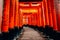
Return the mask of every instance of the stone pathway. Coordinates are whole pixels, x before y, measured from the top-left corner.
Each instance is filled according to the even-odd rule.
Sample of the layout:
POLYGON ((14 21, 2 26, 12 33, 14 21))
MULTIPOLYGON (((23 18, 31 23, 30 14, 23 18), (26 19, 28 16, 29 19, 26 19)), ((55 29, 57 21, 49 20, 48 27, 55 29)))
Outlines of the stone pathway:
POLYGON ((38 33, 38 32, 31 28, 27 27, 23 27, 23 34, 19 36, 21 37, 18 38, 18 40, 44 40, 46 39, 42 37, 41 34, 38 33))

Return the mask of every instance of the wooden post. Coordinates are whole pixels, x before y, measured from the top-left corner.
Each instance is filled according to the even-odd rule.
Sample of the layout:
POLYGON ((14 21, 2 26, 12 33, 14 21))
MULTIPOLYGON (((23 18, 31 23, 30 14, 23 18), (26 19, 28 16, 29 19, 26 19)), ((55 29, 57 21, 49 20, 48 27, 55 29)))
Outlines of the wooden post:
POLYGON ((42 15, 41 13, 42 19, 42 26, 46 27, 44 26, 46 25, 45 16, 44 6, 44 2, 42 2, 42 7, 41 11, 42 15))
POLYGON ((46 25, 49 25, 49 21, 48 10, 47 0, 43 0, 44 9, 44 13, 45 17, 46 25))
POLYGON ((48 2, 48 7, 49 19, 49 24, 52 28, 53 26, 53 17, 52 19, 53 14, 52 16, 51 5, 50 0, 48 0, 47 4, 48 2))
POLYGON ((10 29, 14 29, 14 19, 15 7, 15 0, 10 0, 10 8, 9 19, 9 27, 10 29))
POLYGON ((54 0, 50 0, 51 4, 50 2, 51 6, 51 8, 53 20, 53 26, 54 30, 58 30, 57 27, 57 23, 56 14, 56 10, 54 6, 54 0))
POLYGON ((19 18, 18 7, 18 0, 15 0, 15 14, 14 18, 15 16, 14 21, 14 25, 15 27, 19 27, 19 18))
POLYGON ((38 13, 39 17, 39 26, 44 26, 44 24, 43 19, 44 21, 43 17, 43 13, 41 12, 43 12, 42 7, 42 3, 41 1, 38 11, 39 9, 39 15, 38 13))
POLYGON ((2 32, 8 32, 9 24, 9 17, 10 5, 10 0, 4 0, 4 5, 3 9, 4 7, 3 12, 2 24, 2 32))

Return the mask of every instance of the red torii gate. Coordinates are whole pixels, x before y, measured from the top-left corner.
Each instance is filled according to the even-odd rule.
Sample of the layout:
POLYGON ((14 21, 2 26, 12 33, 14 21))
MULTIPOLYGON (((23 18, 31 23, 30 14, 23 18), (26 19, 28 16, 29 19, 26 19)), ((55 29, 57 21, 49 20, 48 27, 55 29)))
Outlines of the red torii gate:
MULTIPOLYGON (((60 28, 57 24, 57 21, 60 25, 60 23, 58 22, 60 18, 60 15, 58 14, 57 13, 58 17, 58 21, 56 18, 56 11, 54 7, 54 0, 50 0, 46 1, 48 0, 43 0, 43 1, 38 3, 37 1, 37 3, 41 5, 37 7, 34 7, 36 10, 36 8, 38 8, 37 11, 38 9, 38 13, 32 13, 31 16, 33 17, 29 18, 31 17, 28 17, 28 22, 29 20, 28 24, 32 25, 33 23, 33 25, 42 26, 49 25, 53 27, 55 31, 56 30, 60 30, 59 28, 60 28), (32 20, 34 17, 35 15, 35 21, 32 21, 32 20), (51 3, 52 3, 52 4, 51 5, 51 3), (41 11, 40 12, 40 10, 41 10, 41 11)), ((1 27, 3 33, 4 32, 8 32, 10 28, 11 29, 14 29, 14 27, 18 27, 18 28, 22 27, 23 23, 22 24, 23 18, 22 12, 19 11, 21 7, 19 2, 17 1, 19 0, 4 0, 4 4, 3 15, 2 28, 1 27)), ((28 7, 32 7, 34 6, 31 6, 31 3, 33 2, 28 2, 30 6, 28 7)), ((22 1, 22 3, 23 3, 23 2, 22 1)), ((33 8, 31 8, 31 9, 32 9, 33 8)))

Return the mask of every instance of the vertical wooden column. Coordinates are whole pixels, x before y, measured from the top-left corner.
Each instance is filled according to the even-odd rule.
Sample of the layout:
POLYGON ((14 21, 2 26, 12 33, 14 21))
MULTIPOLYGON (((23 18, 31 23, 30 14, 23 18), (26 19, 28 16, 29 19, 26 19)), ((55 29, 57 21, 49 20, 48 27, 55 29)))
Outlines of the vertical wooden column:
POLYGON ((36 16, 37 12, 35 15, 35 26, 37 23, 37 17, 36 16))
POLYGON ((36 26, 37 24, 37 12, 35 16, 36 16, 36 26))
POLYGON ((28 15, 28 25, 30 25, 30 15, 28 15))
POLYGON ((15 27, 19 27, 19 19, 18 8, 18 0, 15 0, 15 20, 14 21, 15 25, 14 23, 15 27))
POLYGON ((33 25, 33 14, 31 14, 31 25, 33 25))
POLYGON ((60 1, 58 0, 54 0, 54 2, 55 6, 54 4, 56 11, 57 23, 58 31, 60 31, 60 1))
POLYGON ((22 10, 19 2, 18 4, 18 8, 19 20, 19 28, 21 28, 23 23, 22 24, 23 20, 23 15, 22 10))
POLYGON ((47 4, 48 2, 48 7, 49 19, 49 24, 52 28, 53 26, 53 17, 52 19, 53 14, 52 16, 51 5, 50 0, 48 0, 47 4))
POLYGON ((19 13, 19 26, 22 27, 23 23, 23 14, 20 8, 19 13))
POLYGON ((56 10, 54 6, 54 0, 50 0, 51 4, 50 2, 51 6, 51 8, 53 20, 53 24, 54 28, 53 26, 54 30, 58 30, 57 27, 57 23, 56 14, 56 10))
POLYGON ((36 22, 38 27, 39 25, 39 19, 38 12, 36 16, 37 17, 37 21, 36 22))
POLYGON ((3 14, 2 25, 2 32, 8 32, 9 24, 9 17, 10 5, 10 0, 4 0, 4 8, 3 6, 4 10, 3 8, 3 14))
POLYGON ((10 8, 9 19, 9 27, 10 29, 14 29, 14 19, 15 7, 15 0, 10 0, 10 8))
POLYGON ((36 21, 38 28, 41 24, 40 22, 41 20, 40 21, 41 16, 40 18, 41 14, 40 16, 41 12, 41 10, 38 6, 38 11, 36 15, 37 18, 36 21))
POLYGON ((44 10, 45 17, 46 25, 49 25, 49 21, 48 10, 47 0, 43 0, 44 10))
POLYGON ((36 18, 35 13, 32 13, 32 22, 35 27, 36 21, 35 23, 36 18))
POLYGON ((42 16, 42 3, 41 1, 39 8, 39 26, 45 26, 43 25, 42 16))
POLYGON ((36 12, 34 15, 34 27, 36 24, 36 12))
POLYGON ((60 31, 60 13, 58 13, 57 16, 57 21, 58 31, 60 31))
POLYGON ((33 15, 34 17, 33 13, 31 14, 32 22, 31 20, 33 26, 33 21, 34 23, 33 19, 34 21, 33 15))
POLYGON ((31 16, 30 14, 28 21, 29 19, 29 25, 31 25, 31 16))
POLYGON ((59 7, 56 9, 57 13, 56 12, 57 15, 57 21, 58 31, 60 31, 60 5, 59 0, 56 0, 56 7, 59 7), (57 9, 58 9, 59 10, 57 10, 57 9))
POLYGON ((57 14, 57 21, 58 31, 60 31, 60 12, 58 13, 57 14))
POLYGON ((44 2, 42 2, 42 7, 41 11, 42 15, 41 13, 42 19, 42 26, 46 27, 44 26, 46 25, 45 16, 44 6, 44 2))
POLYGON ((28 25, 30 25, 30 15, 28 18, 28 25))
POLYGON ((32 13, 30 17, 31 21, 31 26, 32 24, 32 13))
POLYGON ((39 8, 38 13, 38 20, 37 23, 38 21, 38 26, 41 26, 41 8, 39 8))

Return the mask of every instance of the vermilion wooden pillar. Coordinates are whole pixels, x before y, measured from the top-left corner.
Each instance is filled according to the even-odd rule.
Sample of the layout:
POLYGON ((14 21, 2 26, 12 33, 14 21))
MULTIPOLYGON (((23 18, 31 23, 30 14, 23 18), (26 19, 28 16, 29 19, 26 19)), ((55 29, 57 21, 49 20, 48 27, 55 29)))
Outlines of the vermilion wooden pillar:
POLYGON ((31 22, 30 22, 32 26, 32 13, 30 18, 31 20, 31 22))
POLYGON ((34 20, 33 16, 34 18, 33 12, 31 16, 32 21, 31 22, 33 26, 34 20))
POLYGON ((54 1, 57 3, 55 3, 56 9, 57 13, 56 11, 57 17, 57 21, 58 31, 60 31, 60 4, 58 0, 54 1), (57 11, 57 9, 58 9, 58 10, 57 11))
POLYGON ((28 24, 31 25, 31 16, 29 14, 28 20, 28 24))
POLYGON ((30 24, 30 21, 29 23, 30 19, 28 16, 28 24, 30 24))
POLYGON ((49 25, 49 21, 48 10, 47 0, 43 0, 44 10, 45 17, 46 25, 49 25))
POLYGON ((37 17, 38 16, 37 20, 38 18, 37 23, 38 21, 38 28, 41 24, 41 18, 40 20, 41 9, 39 8, 37 15, 38 13, 37 17))
POLYGON ((39 21, 38 17, 39 19, 38 14, 37 12, 36 17, 37 17, 36 21, 37 25, 36 23, 37 27, 39 25, 39 21))
POLYGON ((10 0, 4 0, 4 5, 3 9, 4 7, 3 12, 3 16, 2 23, 3 21, 2 25, 2 29, 1 27, 3 33, 4 32, 8 32, 9 24, 9 17, 10 5, 10 0))
POLYGON ((35 14, 37 13, 32 13, 32 23, 35 27, 36 23, 36 15, 35 14))
POLYGON ((31 25, 33 25, 33 14, 31 14, 31 25))
POLYGON ((36 20, 36 14, 38 13, 35 13, 34 16, 34 27, 36 24, 36 22, 37 18, 36 20))
POLYGON ((39 8, 39 16, 40 22, 40 26, 45 26, 45 21, 43 20, 45 20, 43 8, 43 3, 41 1, 39 8))
POLYGON ((36 16, 36 26, 37 24, 37 12, 35 16, 36 16))
POLYGON ((53 26, 53 20, 52 15, 53 17, 51 7, 51 1, 49 0, 47 2, 48 6, 48 10, 49 16, 49 24, 52 28, 53 26))
POLYGON ((19 19, 19 24, 20 22, 19 26, 22 27, 23 23, 23 16, 22 12, 18 13, 20 14, 19 19))
POLYGON ((9 19, 9 27, 10 29, 14 29, 14 20, 15 8, 15 0, 10 0, 10 8, 9 19))
POLYGON ((46 27, 44 26, 46 25, 45 16, 44 6, 44 2, 42 0, 42 7, 41 11, 42 15, 41 13, 42 19, 42 26, 46 27))
POLYGON ((18 7, 18 2, 20 1, 16 0, 15 1, 15 16, 14 25, 15 27, 19 27, 19 18, 18 7))
POLYGON ((58 13, 57 14, 57 21, 58 31, 60 31, 60 12, 58 13))
POLYGON ((56 13, 56 10, 54 6, 54 0, 50 0, 51 4, 50 2, 52 14, 53 20, 53 26, 54 30, 58 30, 57 25, 56 13))
POLYGON ((22 10, 19 2, 18 5, 19 3, 18 8, 19 20, 19 27, 22 27, 23 23, 23 12, 20 10, 22 10))

